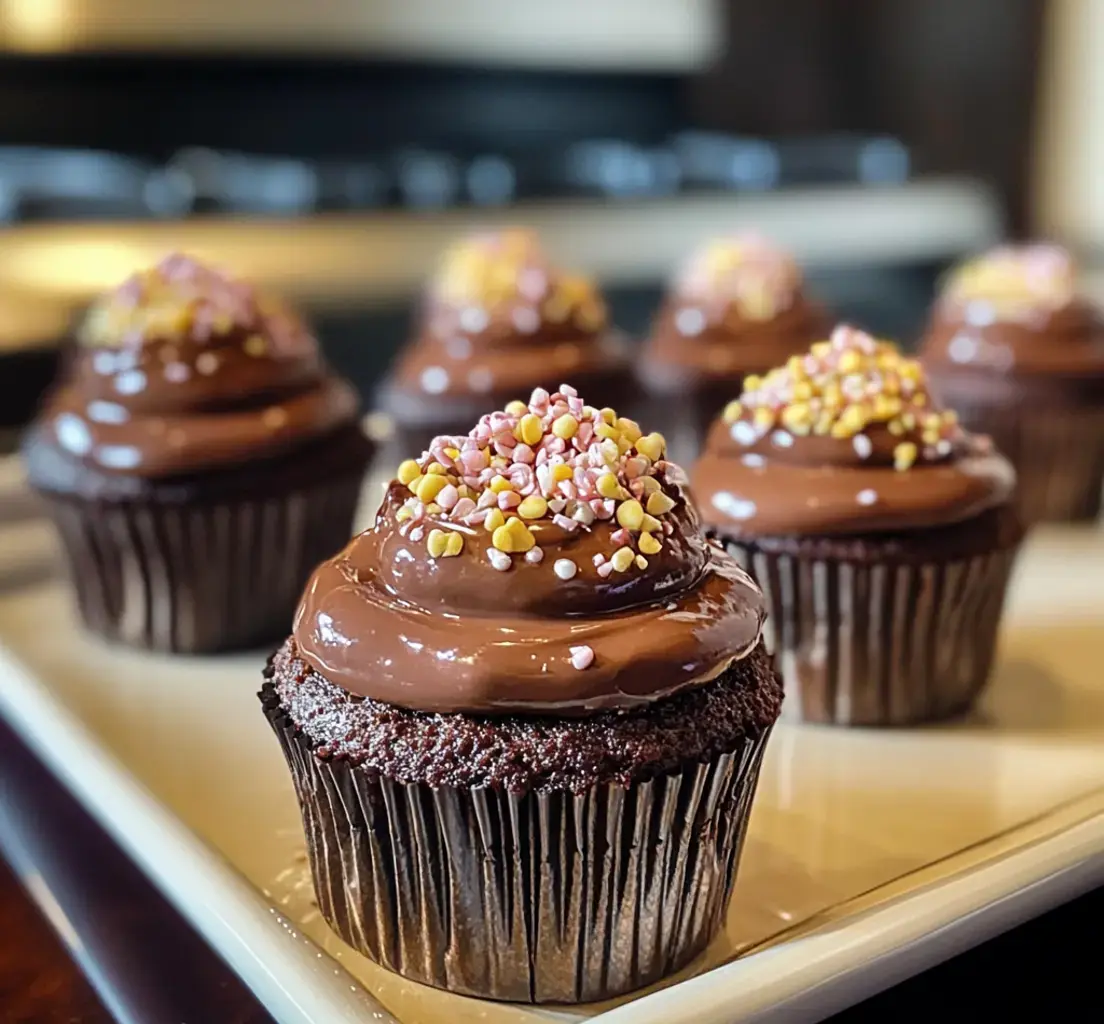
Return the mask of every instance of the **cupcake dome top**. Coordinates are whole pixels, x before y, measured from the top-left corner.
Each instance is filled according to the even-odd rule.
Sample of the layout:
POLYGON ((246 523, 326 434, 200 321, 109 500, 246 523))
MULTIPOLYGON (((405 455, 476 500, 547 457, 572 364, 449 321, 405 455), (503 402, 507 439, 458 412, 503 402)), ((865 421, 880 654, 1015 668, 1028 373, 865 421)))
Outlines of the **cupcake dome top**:
POLYGON ((328 372, 314 337, 299 318, 281 302, 188 256, 170 255, 150 269, 137 273, 93 303, 79 332, 73 357, 44 414, 45 425, 65 454, 109 473, 147 477, 173 477, 277 455, 355 421, 359 402, 351 387, 328 372))
POLYGON ((1003 245, 961 265, 949 277, 942 295, 944 301, 961 306, 976 305, 975 315, 988 316, 998 320, 1016 320, 1037 318, 1068 306, 1076 296, 1077 268, 1072 256, 1062 247, 1045 244, 1003 245))
POLYGON ((989 440, 964 432, 953 410, 942 409, 931 393, 922 364, 901 354, 896 347, 844 324, 808 351, 761 377, 749 377, 739 398, 730 403, 710 433, 705 452, 694 471, 694 487, 705 507, 705 519, 752 533, 847 533, 943 525, 965 519, 1006 500, 1015 481, 1010 465, 993 451, 989 440))
POLYGON ((401 464, 373 526, 315 574, 297 618, 296 639, 304 658, 325 677, 352 692, 426 710, 581 714, 642 704, 712 678, 756 646, 762 622, 762 597, 747 576, 703 535, 680 469, 666 461, 664 439, 610 410, 587 405, 570 385, 551 393, 538 388, 528 400, 485 415, 467 436, 439 436, 421 457, 401 464))

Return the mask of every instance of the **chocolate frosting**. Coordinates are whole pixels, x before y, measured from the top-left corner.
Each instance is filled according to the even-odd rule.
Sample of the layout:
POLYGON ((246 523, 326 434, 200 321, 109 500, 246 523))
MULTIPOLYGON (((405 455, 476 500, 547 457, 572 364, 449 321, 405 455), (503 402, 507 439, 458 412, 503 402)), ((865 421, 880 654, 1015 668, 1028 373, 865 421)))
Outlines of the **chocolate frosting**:
MULTIPOLYGON (((915 361, 886 356, 885 371, 873 371, 861 386, 885 384, 876 374, 895 375, 894 365, 906 367, 915 378, 902 407, 914 410, 905 425, 899 411, 883 416, 871 414, 859 428, 816 433, 807 428, 789 429, 781 417, 756 419, 756 411, 763 406, 763 393, 742 396, 737 414, 719 419, 710 430, 705 452, 694 467, 691 483, 705 521, 731 536, 840 535, 885 532, 939 526, 962 521, 1008 501, 1016 480, 1009 462, 993 451, 988 439, 967 434, 932 399, 915 361)), ((833 358, 857 344, 883 353, 887 346, 848 328, 839 328, 833 336, 833 358)), ((792 398, 781 397, 781 412, 796 404, 792 398)), ((858 400, 870 403, 869 390, 858 400)), ((799 428, 800 418, 792 417, 792 427, 799 428)), ((781 388, 793 387, 794 381, 783 381, 781 388)))
POLYGON ((349 692, 421 711, 581 715, 637 707, 713 679, 758 643, 764 617, 763 595, 738 564, 704 537, 681 470, 662 459, 662 437, 642 437, 632 421, 609 417, 606 440, 581 428, 602 421, 568 390, 536 393, 527 409, 487 416, 468 438, 439 438, 416 468, 413 462, 401 466, 371 527, 318 569, 306 588, 293 633, 304 660, 321 675, 349 692), (584 439, 574 446, 576 477, 556 483, 544 477, 544 469, 562 463, 564 447, 552 432, 509 450, 504 440, 541 420, 562 425, 569 395, 584 439), (433 451, 452 467, 486 452, 515 450, 514 462, 448 478, 463 481, 496 481, 479 492, 479 500, 425 487, 446 477, 430 472, 437 464, 433 451), (586 497, 596 475, 619 492, 619 498, 586 497), (550 501, 559 512, 530 512, 527 502, 546 503, 541 493, 578 495, 550 501), (518 506, 516 493, 497 486, 508 476, 530 497, 518 506), (456 550, 444 551, 444 536, 463 540, 456 550), (507 525, 487 528, 488 512, 507 525), (613 454, 596 469, 603 446, 613 454), (406 466, 425 471, 417 476, 402 475, 406 466), (642 514, 643 497, 656 516, 642 514), (535 452, 536 473, 525 473, 535 452))
POLYGON ((809 344, 826 333, 830 325, 823 310, 804 293, 801 271, 791 257, 756 236, 715 240, 696 254, 673 282, 646 343, 640 372, 643 383, 653 392, 672 393, 699 384, 731 381, 736 388, 744 375, 761 372, 808 348, 809 344))
POLYGON ((609 327, 606 306, 590 281, 552 266, 529 231, 514 230, 465 240, 446 254, 441 270, 428 289, 418 320, 417 336, 400 358, 388 390, 394 414, 404 417, 411 404, 432 405, 435 395, 444 400, 461 397, 505 400, 565 377, 582 381, 625 368, 628 354, 625 336, 609 327))
POLYGON ((64 453, 100 470, 149 478, 170 477, 279 455, 355 422, 359 399, 350 385, 328 372, 316 341, 299 319, 279 302, 182 256, 170 256, 150 271, 136 275, 94 304, 86 320, 66 372, 43 412, 42 427, 64 453))
POLYGON ((1104 381, 1104 315, 1088 301, 1076 294, 1076 266, 1069 254, 1057 246, 1037 245, 1003 246, 961 266, 951 274, 933 308, 921 351, 925 361, 941 372, 952 369, 1018 377, 1092 378, 1104 381))

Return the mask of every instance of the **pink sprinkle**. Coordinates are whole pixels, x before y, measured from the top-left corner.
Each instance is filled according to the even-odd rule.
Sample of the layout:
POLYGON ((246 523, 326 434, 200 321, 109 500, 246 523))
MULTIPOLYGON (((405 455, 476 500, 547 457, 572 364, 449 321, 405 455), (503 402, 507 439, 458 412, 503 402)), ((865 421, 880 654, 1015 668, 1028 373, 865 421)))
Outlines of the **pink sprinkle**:
POLYGON ((453 509, 457 504, 459 500, 459 493, 457 487, 449 483, 439 492, 435 500, 443 509, 448 510, 453 509))
POLYGON ((452 518, 463 518, 475 512, 476 508, 476 503, 469 497, 458 498, 458 500, 452 509, 452 518))
POLYGON ((615 510, 615 503, 614 499, 600 499, 596 506, 592 501, 591 507, 597 518, 601 520, 607 520, 613 517, 615 510))
POLYGON ((504 511, 515 508, 521 504, 522 498, 517 492, 509 490, 504 490, 498 494, 498 507, 504 511))
POLYGON ((516 463, 527 464, 532 464, 536 458, 532 448, 528 444, 520 443, 513 449, 513 458, 516 463))
POLYGON ((605 562, 597 568, 598 575, 602 578, 608 578, 614 570, 614 566, 612 562, 605 562))
POLYGON ((576 521, 562 514, 557 513, 553 517, 553 523, 569 533, 577 529, 579 525, 576 521))
POLYGON ((561 454, 566 451, 567 445, 566 441, 562 438, 550 434, 545 436, 542 442, 542 447, 551 454, 561 454))
POLYGON ((550 400, 550 396, 547 390, 540 388, 535 388, 531 395, 529 404, 532 411, 539 414, 537 409, 548 405, 550 400))
POLYGON ((600 553, 596 553, 593 557, 593 564, 597 567, 601 566, 606 560, 605 556, 600 553))
POLYGON ((568 398, 578 398, 578 391, 573 387, 567 384, 561 384, 559 388, 559 394, 568 398))
POLYGON ((581 671, 586 669, 593 663, 595 656, 593 649, 586 645, 580 645, 570 647, 571 663, 574 668, 581 671))
POLYGON ((508 457, 512 455, 513 448, 516 447, 516 440, 513 444, 509 444, 503 439, 496 439, 494 442, 494 449, 496 454, 504 457, 508 457))
POLYGON ((578 450, 585 450, 590 443, 594 435, 594 426, 592 422, 588 421, 583 421, 579 425, 574 441, 578 450))
POLYGON ((567 500, 574 500, 578 495, 578 490, 575 484, 570 481, 565 480, 558 483, 558 490, 567 500))
POLYGON ((464 521, 470 525, 478 525, 483 523, 486 519, 491 509, 479 509, 469 513, 464 517, 464 521))
POLYGON ((479 448, 473 448, 465 451, 461 453, 460 461, 466 474, 478 474, 485 468, 485 457, 479 448))
POLYGON ((578 419, 582 416, 585 404, 581 399, 576 396, 569 396, 567 401, 569 412, 578 419))
POLYGON ((641 476, 647 471, 648 465, 647 461, 641 457, 634 457, 626 461, 624 469, 626 477, 631 481, 641 476))
POLYGON ((538 564, 543 560, 544 554, 543 549, 538 546, 530 549, 524 556, 527 562, 533 564, 538 564))
POLYGON ((611 539, 616 547, 621 547, 630 545, 632 541, 631 533, 626 528, 622 528, 615 531, 611 534, 611 539))

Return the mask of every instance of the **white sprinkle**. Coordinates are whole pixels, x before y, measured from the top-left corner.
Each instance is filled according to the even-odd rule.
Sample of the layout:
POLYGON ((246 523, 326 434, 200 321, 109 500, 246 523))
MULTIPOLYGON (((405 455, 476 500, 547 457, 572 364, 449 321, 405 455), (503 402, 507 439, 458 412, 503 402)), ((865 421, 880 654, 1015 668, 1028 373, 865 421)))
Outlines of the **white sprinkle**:
POLYGON ((615 568, 612 561, 606 561, 597 567, 598 574, 602 579, 607 578, 611 575, 615 568))
POLYGON ((712 505, 726 515, 735 520, 742 521, 753 518, 757 512, 757 508, 754 502, 746 499, 741 499, 728 492, 721 491, 712 496, 712 505))
POLYGON ((786 431, 778 430, 771 435, 771 441, 776 447, 783 448, 789 448, 793 446, 794 442, 793 435, 786 431))
POLYGON ((145 388, 147 381, 146 375, 141 370, 129 370, 117 375, 114 382, 115 388, 119 393, 131 395, 136 394, 145 388))
POLYGON ((575 669, 583 671, 593 663, 595 656, 593 649, 587 645, 580 645, 570 647, 571 663, 575 669))
POLYGON ((878 499, 877 493, 871 489, 865 489, 856 494, 856 499, 859 504, 865 506, 869 506, 875 504, 878 499))
POLYGON ((595 516, 594 512, 590 505, 585 503, 580 503, 574 511, 571 518, 577 522, 585 526, 589 526, 594 522, 595 516))
POLYGON ((481 332, 487 327, 489 319, 485 310, 479 307, 468 307, 461 311, 459 318, 459 324, 464 331, 475 334, 481 332))
POLYGON ((675 327, 682 335, 690 337, 700 334, 706 325, 706 317, 700 309, 689 307, 678 311, 675 318, 675 327))
POLYGON ((191 372, 189 367, 186 364, 179 362, 167 364, 163 371, 165 379, 173 383, 182 383, 189 379, 191 372))
POLYGON ((512 321, 517 330, 523 334, 533 334, 540 328, 540 316, 537 310, 531 307, 519 306, 512 311, 512 321))
POLYGON ((88 418, 95 422, 102 423, 119 424, 127 422, 129 415, 126 409, 117 403, 100 400, 90 401, 87 408, 88 418))
POLYGON ((953 362, 960 363, 969 363, 974 360, 978 352, 978 345, 975 339, 966 334, 957 334, 948 347, 948 354, 953 362))
POLYGON ((562 514, 555 514, 553 518, 552 522, 559 527, 569 533, 575 531, 578 527, 579 523, 575 520, 567 517, 562 514))
POLYGON ((91 433, 82 419, 71 413, 62 413, 55 420, 55 430, 59 444, 72 454, 80 456, 86 455, 91 449, 93 444, 91 433))
POLYGON ((873 451, 873 445, 869 437, 861 432, 853 436, 852 443, 854 449, 859 458, 864 460, 870 457, 873 451))
POLYGON ((750 422, 739 420, 733 424, 730 432, 733 439, 738 443, 747 446, 755 443, 759 437, 759 433, 750 422))
POLYGON ((423 541, 425 534, 424 527, 419 525, 410 531, 409 535, 409 539, 413 542, 417 543, 423 541))
POLYGON ((676 602, 670 602, 664 607, 668 611, 673 611, 677 610, 678 606, 676 602))
POLYGON ((125 445, 103 445, 95 453, 96 457, 101 464, 110 468, 121 469, 129 469, 138 466, 141 461, 141 454, 136 447, 125 445))
POLYGON ((458 360, 464 360, 469 358, 472 352, 472 348, 470 340, 463 336, 456 336, 448 340, 445 347, 448 354, 451 358, 458 360))
POLYGON ((95 371, 100 374, 107 375, 115 372, 116 368, 115 355, 112 351, 98 351, 93 357, 92 363, 95 371))
POLYGON ((554 572, 558 578, 565 581, 569 580, 575 576, 578 570, 576 563, 569 559, 558 559, 553 566, 554 572))
POLYGON ((218 356, 210 352, 204 352, 197 357, 195 363, 195 368, 199 374, 210 376, 214 374, 219 368, 219 361, 218 356))
POLYGON ((445 391, 449 383, 449 377, 447 371, 441 366, 430 366, 425 369, 421 375, 420 382, 423 390, 429 394, 439 394, 445 391))
POLYGON ((548 279, 546 273, 539 268, 531 267, 519 272, 516 283, 519 293, 534 302, 538 302, 546 296, 548 289, 548 279))
POLYGON ((544 554, 543 549, 537 546, 530 549, 525 555, 526 562, 533 564, 538 564, 543 560, 544 554))
POLYGON ((741 457, 742 464, 750 468, 761 468, 767 463, 763 456, 753 453, 748 453, 741 457))
POLYGON ((592 557, 593 564, 597 567, 602 565, 606 561, 605 556, 601 553, 597 553, 592 557))
POLYGON ((936 454, 939 456, 944 457, 950 454, 952 450, 952 442, 947 439, 942 439, 935 445, 936 454))
POLYGON ((548 501, 548 508, 554 514, 562 513, 567 503, 565 499, 560 498, 556 498, 548 501))
POLYGON ((495 548, 489 548, 487 552, 487 556, 493 568, 499 571, 508 571, 511 567, 511 560, 508 554, 495 548))

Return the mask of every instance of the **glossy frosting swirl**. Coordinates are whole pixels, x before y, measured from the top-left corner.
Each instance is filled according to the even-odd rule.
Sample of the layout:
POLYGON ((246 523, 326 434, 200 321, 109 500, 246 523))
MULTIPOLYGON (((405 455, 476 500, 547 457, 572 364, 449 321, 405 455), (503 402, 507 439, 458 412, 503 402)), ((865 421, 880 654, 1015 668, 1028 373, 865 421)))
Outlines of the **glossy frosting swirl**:
POLYGON ((434 396, 488 398, 525 393, 540 383, 570 375, 581 379, 625 367, 628 353, 623 338, 609 327, 606 305, 590 280, 553 267, 530 231, 515 229, 465 240, 446 252, 440 271, 427 290, 417 338, 405 351, 394 373, 390 391, 395 414, 402 415, 404 402, 423 405, 434 396))
POLYGON ((960 427, 954 414, 936 406, 920 363, 852 328, 841 326, 830 338, 761 379, 750 378, 740 399, 733 402, 711 430, 705 452, 694 468, 692 484, 706 521, 732 535, 841 535, 932 527, 963 521, 1008 500, 1015 483, 1013 470, 985 438, 971 436, 960 427))
POLYGON ((1093 378, 1104 380, 1104 316, 1077 292, 1077 267, 1071 256, 1058 246, 1037 245, 1003 246, 961 266, 951 274, 934 307, 922 347, 922 358, 936 370, 955 369, 1026 377, 1093 378))
POLYGON ((301 321, 278 301, 183 256, 173 254, 148 271, 138 273, 94 303, 85 320, 65 376, 44 410, 43 426, 65 453, 103 471, 153 478, 176 476, 279 454, 355 421, 359 402, 352 387, 327 371, 316 341, 301 321))
POLYGON ((762 594, 731 558, 704 538, 681 471, 665 459, 660 435, 643 435, 634 422, 584 404, 569 386, 551 395, 538 389, 530 401, 484 417, 468 437, 440 437, 420 461, 403 463, 371 527, 316 571, 306 589, 293 631, 297 649, 312 668, 349 692, 422 711, 578 715, 642 705, 712 679, 758 644, 764 613, 762 594))
POLYGON ((803 350, 828 329, 822 310, 805 296, 801 270, 790 256, 756 235, 715 240, 695 254, 673 283, 645 347, 642 373, 651 391, 678 391, 690 381, 737 380, 747 373, 761 372, 803 350))

